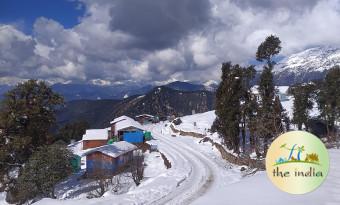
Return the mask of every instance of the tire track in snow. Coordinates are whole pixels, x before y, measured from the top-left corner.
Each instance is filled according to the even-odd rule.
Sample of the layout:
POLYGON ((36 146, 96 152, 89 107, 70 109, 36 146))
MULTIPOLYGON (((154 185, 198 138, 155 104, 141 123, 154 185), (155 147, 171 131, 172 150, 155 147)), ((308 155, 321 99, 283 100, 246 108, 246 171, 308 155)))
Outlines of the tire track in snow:
MULTIPOLYGON (((327 185, 326 183, 325 186, 333 187, 330 189, 331 191, 332 198, 327 200, 331 200, 325 203, 327 205, 336 205, 340 204, 340 181, 338 180, 331 180, 333 181, 328 180, 328 181, 326 180, 327 185)), ((335 166, 334 163, 330 163, 330 168, 328 176, 329 177, 336 179, 340 179, 340 168, 335 166)), ((339 158, 335 158, 336 154, 329 153, 330 155, 330 162, 333 162, 339 160, 339 158)), ((333 150, 329 150, 329 152, 334 152, 333 150)))
POLYGON ((193 150, 187 147, 189 146, 177 141, 168 135, 166 136, 162 135, 159 131, 154 129, 153 132, 157 138, 161 140, 167 146, 174 150, 181 155, 186 158, 191 165, 191 172, 189 173, 187 178, 179 183, 178 184, 177 188, 173 190, 167 195, 152 203, 153 204, 188 204, 196 199, 207 191, 213 182, 214 178, 213 171, 211 167, 211 163, 206 157, 202 157, 193 150))

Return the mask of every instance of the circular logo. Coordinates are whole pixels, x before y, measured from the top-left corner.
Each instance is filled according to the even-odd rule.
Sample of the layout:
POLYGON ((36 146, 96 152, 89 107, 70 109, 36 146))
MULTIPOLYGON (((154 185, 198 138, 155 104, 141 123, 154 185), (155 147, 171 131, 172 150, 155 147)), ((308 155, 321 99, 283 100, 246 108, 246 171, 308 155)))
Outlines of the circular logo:
POLYGON ((273 142, 268 150, 266 158, 266 165, 267 175, 274 185, 283 191, 293 194, 302 194, 310 192, 314 190, 320 186, 326 178, 329 170, 329 158, 327 150, 325 146, 320 139, 310 133, 302 131, 291 131, 281 135, 273 142))

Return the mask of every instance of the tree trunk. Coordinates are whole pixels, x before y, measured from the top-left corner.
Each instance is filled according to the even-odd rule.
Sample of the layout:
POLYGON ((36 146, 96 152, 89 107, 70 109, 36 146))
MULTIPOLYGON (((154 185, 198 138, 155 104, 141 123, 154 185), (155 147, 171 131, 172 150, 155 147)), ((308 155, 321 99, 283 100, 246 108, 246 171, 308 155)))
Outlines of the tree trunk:
POLYGON ((245 123, 242 123, 242 128, 241 132, 242 136, 242 147, 244 153, 245 151, 245 144, 246 138, 245 127, 245 123))
POLYGON ((258 158, 262 155, 261 154, 259 148, 258 138, 254 135, 254 142, 255 152, 258 158))
POLYGON ((264 141, 264 155, 265 157, 268 149, 268 142, 269 136, 267 136, 269 135, 265 136, 264 141))

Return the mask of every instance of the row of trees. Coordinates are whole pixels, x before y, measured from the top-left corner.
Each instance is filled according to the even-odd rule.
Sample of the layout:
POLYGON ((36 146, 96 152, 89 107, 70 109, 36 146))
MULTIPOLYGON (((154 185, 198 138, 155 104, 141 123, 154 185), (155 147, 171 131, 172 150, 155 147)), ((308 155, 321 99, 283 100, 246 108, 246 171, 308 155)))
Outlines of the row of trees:
POLYGON ((222 64, 222 78, 216 94, 216 113, 217 117, 213 125, 212 130, 218 132, 223 139, 227 147, 237 153, 245 152, 245 145, 247 134, 249 137, 251 146, 256 152, 258 156, 266 153, 268 146, 271 142, 279 133, 283 132, 289 128, 289 120, 280 102, 279 98, 275 95, 276 91, 274 86, 272 70, 275 64, 274 57, 281 51, 281 42, 278 37, 271 35, 266 38, 264 42, 260 44, 256 53, 256 59, 265 64, 258 83, 258 89, 259 97, 251 90, 251 84, 256 74, 254 66, 243 67, 238 64, 234 65, 230 62, 222 64), (239 142, 242 141, 242 150, 239 142))
MULTIPOLYGON (((282 106, 279 98, 276 94, 272 71, 276 63, 274 59, 281 49, 281 41, 277 36, 270 35, 259 46, 256 53, 256 59, 264 64, 259 80, 256 84, 258 85, 257 92, 253 92, 251 83, 253 82, 256 72, 253 66, 243 67, 237 64, 233 65, 231 62, 223 63, 221 81, 216 94, 216 113, 217 117, 212 127, 212 131, 217 131, 224 141, 225 145, 236 153, 251 151, 255 151, 258 156, 265 155, 269 145, 279 134, 290 130, 290 120, 286 112, 282 106), (245 149, 245 143, 249 137, 251 147, 250 151, 245 149)), ((340 121, 340 66, 334 66, 327 74, 324 80, 317 82, 307 83, 295 85, 290 87, 288 93, 294 97, 293 116, 292 123, 296 124, 299 130, 304 129, 309 130, 310 113, 316 102, 320 113, 319 119, 325 121, 327 132, 327 136, 334 139, 337 134, 336 123, 340 121)))
POLYGON ((327 132, 327 136, 331 138, 336 136, 336 132, 335 123, 340 121, 340 94, 339 90, 340 84, 340 66, 335 66, 330 69, 326 75, 325 79, 321 81, 317 81, 313 82, 294 85, 289 88, 289 93, 294 97, 293 116, 292 122, 296 124, 299 130, 303 130, 303 125, 306 130, 309 130, 309 122, 311 118, 311 111, 316 103, 320 114, 319 118, 325 122, 327 132))

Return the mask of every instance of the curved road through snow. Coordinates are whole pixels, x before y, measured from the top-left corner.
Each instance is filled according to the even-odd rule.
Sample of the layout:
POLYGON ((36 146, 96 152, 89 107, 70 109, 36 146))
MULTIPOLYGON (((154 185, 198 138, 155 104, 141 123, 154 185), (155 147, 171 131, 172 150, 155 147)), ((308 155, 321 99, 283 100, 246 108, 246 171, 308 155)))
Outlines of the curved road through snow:
MULTIPOLYGON (((153 202, 152 204, 188 204, 194 201, 209 191, 209 190, 216 180, 221 180, 221 170, 226 168, 216 162, 210 157, 196 149, 198 145, 191 140, 187 143, 181 140, 177 137, 172 137, 170 129, 159 126, 152 127, 152 131, 154 138, 160 140, 159 146, 159 150, 169 157, 172 164, 172 169, 183 167, 183 163, 190 167, 187 177, 178 183, 178 186, 165 196, 153 202), (177 155, 176 157, 172 157, 173 153, 177 155), (184 159, 184 162, 180 161, 184 159)), ((229 183, 235 180, 235 175, 240 175, 232 172, 231 176, 229 176, 227 181, 229 183)))
MULTIPOLYGON (((190 171, 187 177, 181 181, 175 189, 167 195, 151 204, 188 204, 197 198, 205 192, 210 186, 214 179, 214 172, 212 168, 213 166, 211 162, 205 157, 200 155, 193 151, 186 145, 179 142, 175 140, 176 139, 167 135, 160 134, 158 130, 154 129, 153 134, 156 139, 162 140, 163 145, 161 151, 165 152, 166 156, 169 153, 176 153, 181 155, 182 159, 184 158, 186 162, 190 167, 190 171)), ((173 166, 177 166, 178 162, 172 161, 173 166)), ((178 160, 178 158, 175 159, 178 160)))

